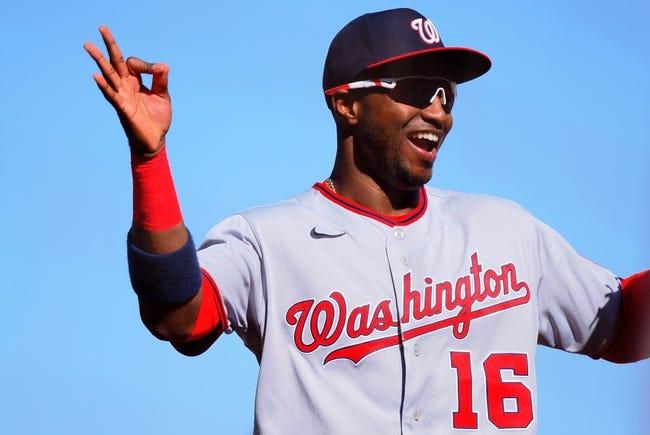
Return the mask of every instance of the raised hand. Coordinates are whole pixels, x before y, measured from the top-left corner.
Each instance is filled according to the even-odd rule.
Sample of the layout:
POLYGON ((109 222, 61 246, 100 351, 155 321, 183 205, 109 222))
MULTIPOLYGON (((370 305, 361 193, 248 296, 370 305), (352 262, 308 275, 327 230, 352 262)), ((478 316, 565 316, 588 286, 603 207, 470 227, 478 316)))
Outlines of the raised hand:
POLYGON ((115 40, 108 27, 102 25, 99 30, 108 51, 109 61, 104 57, 99 49, 92 43, 86 42, 83 47, 95 61, 102 72, 93 74, 93 78, 106 99, 115 109, 126 134, 131 148, 136 154, 149 155, 157 153, 165 143, 165 136, 170 127, 172 114, 171 103, 167 88, 169 68, 166 64, 156 63, 149 63, 131 56, 125 61, 115 40), (141 76, 143 74, 153 74, 151 90, 143 86, 141 76))

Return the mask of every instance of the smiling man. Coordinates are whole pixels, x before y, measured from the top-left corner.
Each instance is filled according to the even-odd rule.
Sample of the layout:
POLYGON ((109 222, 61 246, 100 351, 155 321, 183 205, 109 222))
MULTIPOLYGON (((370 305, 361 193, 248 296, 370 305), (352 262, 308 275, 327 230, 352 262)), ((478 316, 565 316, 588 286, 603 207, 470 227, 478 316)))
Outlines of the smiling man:
POLYGON ((167 88, 168 66, 130 58, 125 61, 108 28, 99 28, 109 53, 108 61, 90 42, 84 46, 102 71, 94 77, 101 91, 117 112, 131 146, 134 195, 133 224, 128 237, 129 268, 145 326, 187 356, 205 351, 222 333, 235 331, 260 362, 254 427, 258 433, 461 433, 469 429, 485 433, 535 433, 537 424, 536 407, 535 351, 537 343, 616 362, 631 362, 650 356, 648 339, 649 277, 647 271, 624 279, 578 255, 557 233, 512 202, 490 197, 449 192, 424 186, 431 178, 434 161, 451 128, 457 85, 487 73, 492 63, 486 55, 471 49, 445 46, 432 22, 418 12, 405 8, 362 15, 345 26, 332 41, 324 67, 323 91, 337 127, 337 154, 331 176, 291 199, 236 214, 213 227, 197 251, 183 223, 166 156, 165 135, 171 123, 171 106, 167 88), (151 90, 142 86, 141 74, 153 74, 151 90))

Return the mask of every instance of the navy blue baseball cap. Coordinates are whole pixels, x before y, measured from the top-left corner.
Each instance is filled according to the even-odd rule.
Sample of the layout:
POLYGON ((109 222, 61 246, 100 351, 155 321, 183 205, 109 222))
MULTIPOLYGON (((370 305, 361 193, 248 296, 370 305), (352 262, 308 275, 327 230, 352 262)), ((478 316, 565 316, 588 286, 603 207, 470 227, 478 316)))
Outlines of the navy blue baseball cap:
POLYGON ((457 83, 462 83, 481 76, 491 68, 490 58, 479 51, 462 47, 445 47, 437 30, 430 20, 415 10, 403 8, 365 14, 348 23, 332 40, 325 62, 323 77, 323 91, 327 91, 357 80, 414 76, 442 77, 457 83))

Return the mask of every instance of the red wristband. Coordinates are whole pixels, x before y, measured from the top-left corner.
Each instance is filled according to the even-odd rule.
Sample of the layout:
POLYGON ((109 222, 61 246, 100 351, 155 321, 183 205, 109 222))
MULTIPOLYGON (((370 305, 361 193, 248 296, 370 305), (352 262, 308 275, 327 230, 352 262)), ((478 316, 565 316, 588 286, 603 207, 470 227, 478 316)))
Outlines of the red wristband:
POLYGON ((133 179, 133 223, 144 230, 157 231, 169 229, 177 225, 182 221, 182 217, 166 153, 166 147, 164 146, 154 157, 146 158, 132 154, 131 164, 133 179))

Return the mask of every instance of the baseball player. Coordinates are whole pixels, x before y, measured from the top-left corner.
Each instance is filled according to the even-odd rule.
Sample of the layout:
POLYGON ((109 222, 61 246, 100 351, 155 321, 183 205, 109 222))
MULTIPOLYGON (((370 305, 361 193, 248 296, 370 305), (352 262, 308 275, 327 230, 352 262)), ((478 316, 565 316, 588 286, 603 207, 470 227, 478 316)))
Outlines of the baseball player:
POLYGON ((623 279, 577 254, 558 233, 512 202, 491 197, 445 191, 427 186, 436 156, 450 131, 457 85, 487 73, 492 63, 485 54, 468 48, 446 47, 431 21, 412 9, 396 9, 363 15, 347 24, 333 39, 324 65, 323 91, 337 128, 337 152, 331 176, 299 194, 276 204, 243 211, 214 226, 196 251, 190 234, 184 226, 166 155, 165 135, 172 119, 167 85, 168 67, 131 57, 125 61, 108 27, 99 28, 109 53, 107 60, 91 42, 84 45, 102 72, 93 76, 100 90, 116 110, 130 143, 133 180, 133 224, 128 236, 129 269, 144 323, 156 337, 167 340, 184 355, 203 353, 223 332, 236 332, 258 359, 260 368, 255 409, 255 432, 271 434, 306 433, 460 433, 469 429, 484 433, 536 433, 535 351, 537 343, 616 362, 630 362, 649 357, 650 273, 646 271, 623 279), (141 74, 153 75, 151 90, 142 86, 141 74))

